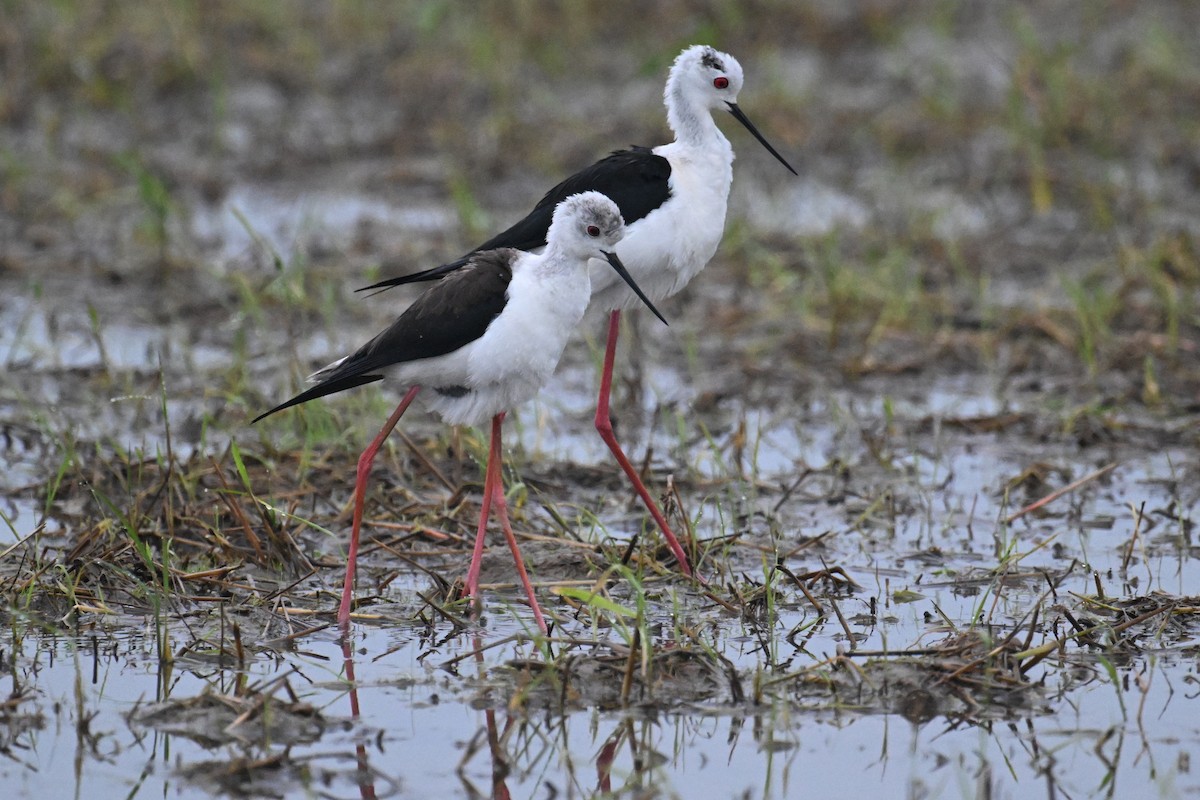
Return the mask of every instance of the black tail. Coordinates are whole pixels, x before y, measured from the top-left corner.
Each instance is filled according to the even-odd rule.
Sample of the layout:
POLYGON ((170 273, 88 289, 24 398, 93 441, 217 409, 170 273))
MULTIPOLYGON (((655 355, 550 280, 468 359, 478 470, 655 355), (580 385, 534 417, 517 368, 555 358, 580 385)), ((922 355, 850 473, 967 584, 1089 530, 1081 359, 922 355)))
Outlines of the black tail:
POLYGON ((346 390, 370 383, 382 380, 384 376, 376 374, 372 375, 355 375, 318 384, 283 403, 256 417, 251 423, 251 425, 275 413, 320 397, 346 390))
POLYGON ((391 278, 354 290, 360 292, 374 290, 384 290, 396 286, 436 280, 464 266, 469 259, 463 258, 437 267, 401 276, 391 278))

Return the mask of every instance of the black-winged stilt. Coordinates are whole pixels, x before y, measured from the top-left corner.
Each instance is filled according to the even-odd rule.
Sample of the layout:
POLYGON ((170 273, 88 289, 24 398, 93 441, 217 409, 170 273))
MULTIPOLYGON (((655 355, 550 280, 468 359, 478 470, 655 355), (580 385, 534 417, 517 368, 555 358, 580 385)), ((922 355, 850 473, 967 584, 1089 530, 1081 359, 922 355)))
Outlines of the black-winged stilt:
POLYGON ((389 327, 355 352, 312 375, 316 385, 257 417, 254 422, 291 406, 385 378, 409 387, 405 396, 358 460, 354 500, 352 535, 338 621, 343 627, 349 619, 366 484, 374 456, 422 387, 428 387, 427 405, 450 424, 478 424, 492 417, 491 438, 480 517, 465 593, 476 596, 487 520, 494 503, 536 620, 543 632, 547 629, 507 517, 500 467, 502 421, 507 410, 532 398, 553 373, 572 329, 581 321, 591 294, 588 260, 602 257, 657 316, 665 321, 612 251, 626 232, 617 205, 598 192, 583 192, 557 203, 543 253, 533 254, 505 248, 474 253, 457 273, 427 290, 389 327))
MULTIPOLYGON (((506 246, 532 251, 545 245, 554 207, 565 197, 584 190, 600 191, 615 200, 627 224, 627 233, 616 251, 649 297, 658 301, 679 292, 710 260, 721 240, 732 177, 733 149, 712 118, 714 108, 729 111, 778 160, 795 175, 796 171, 764 138, 735 102, 743 85, 743 69, 734 57, 709 47, 698 45, 682 50, 670 70, 664 93, 668 122, 676 141, 650 149, 639 147, 617 151, 552 188, 523 220, 481 245, 477 251, 506 246)), ((685 574, 692 575, 689 559, 614 435, 609 412, 613 368, 621 309, 631 307, 635 295, 593 265, 593 305, 611 311, 595 426, 657 523, 685 574)), ((433 269, 382 281, 364 289, 375 289, 439 278, 470 262, 473 254, 433 269)))

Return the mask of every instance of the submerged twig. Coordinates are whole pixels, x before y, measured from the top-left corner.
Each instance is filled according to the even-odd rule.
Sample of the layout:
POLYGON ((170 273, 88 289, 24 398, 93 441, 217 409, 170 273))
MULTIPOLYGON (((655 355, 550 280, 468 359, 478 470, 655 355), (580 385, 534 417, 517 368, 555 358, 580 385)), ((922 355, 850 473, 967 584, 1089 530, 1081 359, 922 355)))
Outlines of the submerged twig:
POLYGON ((1117 463, 1113 462, 1055 491, 1015 512, 1004 519, 1005 524, 1010 524, 1017 519, 1050 503, 1057 499, 1106 474, 1116 468, 1117 463))

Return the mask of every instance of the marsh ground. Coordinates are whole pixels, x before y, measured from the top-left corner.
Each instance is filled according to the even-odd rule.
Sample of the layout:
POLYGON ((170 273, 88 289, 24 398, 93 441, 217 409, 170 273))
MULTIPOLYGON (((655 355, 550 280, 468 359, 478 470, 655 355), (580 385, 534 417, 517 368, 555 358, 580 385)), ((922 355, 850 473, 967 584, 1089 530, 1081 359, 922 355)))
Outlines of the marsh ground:
POLYGON ((1200 500, 1200 93, 1199 8, 1189 2, 953 3, 495 3, 469 9, 432 0, 390 4, 246 3, 3 3, 0 18, 0 431, 5 617, 0 773, 15 796, 750 796, 1195 797, 1197 568, 1194 525, 1200 500), (395 398, 369 389, 248 427, 248 420, 293 390, 311 369, 375 333, 413 294, 354 295, 377 276, 440 263, 520 213, 557 177, 620 145, 662 141, 661 81, 675 52, 707 40, 739 56, 748 74, 741 104, 802 173, 794 180, 732 124, 724 125, 739 155, 724 244, 706 272, 665 308, 669 331, 637 319, 620 358, 618 430, 679 523, 690 522, 707 587, 681 580, 590 429, 600 323, 589 321, 544 397, 517 412, 505 478, 528 558, 556 625, 551 639, 535 639, 497 548, 481 620, 443 600, 464 565, 477 508, 482 437, 411 413, 374 471, 356 622, 346 643, 329 627, 343 562, 353 461, 395 398))

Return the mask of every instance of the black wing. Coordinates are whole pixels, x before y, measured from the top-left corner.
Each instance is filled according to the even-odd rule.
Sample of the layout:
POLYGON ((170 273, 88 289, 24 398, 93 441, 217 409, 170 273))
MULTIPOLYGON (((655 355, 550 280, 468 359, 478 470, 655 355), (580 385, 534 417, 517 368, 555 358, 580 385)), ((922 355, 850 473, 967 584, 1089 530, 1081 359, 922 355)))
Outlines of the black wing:
POLYGON ((671 168, 667 159, 652 152, 649 148, 635 147, 628 150, 617 151, 570 177, 551 189, 525 218, 483 244, 464 257, 434 268, 385 280, 359 290, 364 291, 436 279, 461 268, 474 253, 504 247, 528 251, 545 245, 554 209, 565 198, 584 191, 597 191, 606 195, 616 203, 627 226, 643 218, 666 202, 670 195, 669 180, 671 168))
POLYGON ((319 373, 320 381, 307 390, 257 417, 254 422, 279 411, 323 396, 380 380, 384 377, 379 371, 391 365, 448 354, 481 337, 505 306, 507 290, 512 277, 512 263, 522 254, 510 249, 497 249, 474 254, 464 260, 463 268, 428 289, 386 329, 344 360, 319 373))

